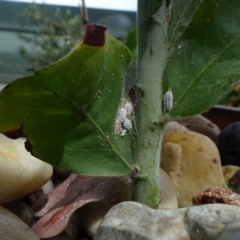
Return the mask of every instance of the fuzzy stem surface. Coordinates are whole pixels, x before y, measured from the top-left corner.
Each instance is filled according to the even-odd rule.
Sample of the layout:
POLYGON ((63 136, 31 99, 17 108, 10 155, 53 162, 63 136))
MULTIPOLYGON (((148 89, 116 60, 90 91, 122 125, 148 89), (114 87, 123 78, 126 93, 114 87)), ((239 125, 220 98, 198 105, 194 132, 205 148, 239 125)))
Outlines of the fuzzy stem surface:
POLYGON ((137 84, 138 88, 137 95, 138 106, 137 115, 137 125, 138 137, 137 158, 136 162, 140 169, 142 175, 147 176, 145 179, 136 180, 134 184, 134 200, 156 209, 160 200, 159 172, 162 140, 162 124, 159 124, 163 118, 162 109, 162 100, 163 96, 162 85, 163 74, 164 68, 167 62, 167 57, 168 53, 167 46, 167 22, 166 3, 155 0, 138 0, 138 73, 137 84))

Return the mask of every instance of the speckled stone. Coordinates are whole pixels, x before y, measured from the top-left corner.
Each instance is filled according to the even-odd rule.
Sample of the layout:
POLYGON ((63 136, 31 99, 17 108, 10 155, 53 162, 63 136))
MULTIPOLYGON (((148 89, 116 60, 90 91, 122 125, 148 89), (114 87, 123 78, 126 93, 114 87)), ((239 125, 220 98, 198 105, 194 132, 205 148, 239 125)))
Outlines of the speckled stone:
MULTIPOLYGON (((184 220, 186 228, 190 235, 191 239, 196 240, 215 240, 220 231, 226 226, 231 223, 235 221, 240 220, 240 209, 238 206, 234 206, 225 204, 206 204, 208 205, 203 205, 195 207, 186 208, 185 216, 184 220)), ((230 239, 225 239, 228 240, 230 239)))
POLYGON ((3 240, 40 240, 30 228, 22 221, 15 215, 6 209, 0 206, 0 239, 3 240))
POLYGON ((240 232, 240 220, 238 220, 236 221, 232 223, 231 223, 224 228, 223 229, 219 234, 214 240, 239 240, 240 232))
POLYGON ((115 206, 108 212, 97 231, 94 240, 103 240, 110 239, 127 240, 125 239, 131 240, 135 239, 142 240, 160 240, 177 239, 173 237, 178 236, 177 240, 190 240, 189 236, 184 226, 182 212, 177 210, 154 210, 139 203, 133 202, 123 202, 115 206))
POLYGON ((211 187, 222 187, 225 181, 223 176, 220 156, 217 148, 214 142, 210 138, 198 133, 190 131, 174 131, 176 132, 171 132, 164 136, 163 141, 162 150, 161 167, 168 175, 171 179, 175 188, 177 194, 178 204, 179 207, 186 207, 192 205, 192 197, 197 194, 211 187))
MULTIPOLYGON (((201 240, 205 239, 210 240, 216 240, 221 231, 229 224, 233 222, 240 221, 240 207, 221 204, 209 204, 178 209, 160 210, 154 210, 139 203, 133 202, 124 202, 114 206, 106 215, 96 233, 94 240, 104 240, 108 239, 127 240, 188 240, 192 239, 195 240, 201 240)), ((226 240, 231 240, 227 238, 226 240)))

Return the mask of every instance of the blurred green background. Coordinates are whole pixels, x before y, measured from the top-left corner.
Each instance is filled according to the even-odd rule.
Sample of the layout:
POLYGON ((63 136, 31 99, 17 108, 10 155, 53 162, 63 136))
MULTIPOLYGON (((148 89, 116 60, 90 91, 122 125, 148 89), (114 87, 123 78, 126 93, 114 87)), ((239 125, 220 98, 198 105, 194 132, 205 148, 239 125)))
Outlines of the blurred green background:
MULTIPOLYGON (((82 35, 83 31, 83 22, 82 15, 79 7, 58 6, 54 5, 4 1, 0 1, 0 89, 8 83, 17 78, 32 73, 28 70, 41 68, 50 64, 60 59, 64 56, 71 50, 82 35)), ((136 33, 135 26, 136 12, 87 8, 89 23, 97 23, 107 25, 109 33, 127 45, 132 52, 135 60, 136 58, 136 33)), ((127 75, 126 90, 128 90, 135 80, 136 63, 134 60, 127 75)))

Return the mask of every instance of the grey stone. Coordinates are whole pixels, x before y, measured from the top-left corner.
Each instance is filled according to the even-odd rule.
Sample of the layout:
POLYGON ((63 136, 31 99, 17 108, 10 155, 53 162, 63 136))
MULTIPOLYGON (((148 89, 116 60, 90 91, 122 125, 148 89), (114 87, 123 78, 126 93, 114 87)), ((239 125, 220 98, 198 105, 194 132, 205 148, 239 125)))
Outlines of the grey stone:
MULTIPOLYGON (((205 239, 209 240, 213 240, 225 226, 237 220, 240 220, 240 207, 236 206, 224 204, 208 204, 200 206, 186 208, 185 221, 185 226, 190 235, 191 239, 196 240, 201 240, 205 239)), ((228 240, 230 239, 225 239, 228 240)))
POLYGON ((239 240, 240 232, 240 221, 235 221, 237 222, 234 222, 226 226, 219 234, 216 238, 215 240, 239 240))
POLYGON ((13 213, 17 216, 25 223, 30 227, 35 223, 35 218, 33 210, 30 207, 23 203, 19 203, 17 202, 8 206, 7 209, 13 213))
MULTIPOLYGON (((154 210, 139 203, 133 202, 124 202, 114 206, 106 215, 96 233, 94 240, 104 240, 108 239, 121 240, 182 240, 201 240, 205 239, 210 240, 217 240, 217 238, 223 229, 232 222, 240 221, 240 208, 236 206, 221 204, 209 204, 205 205, 188 207, 179 209, 172 209, 154 210)), ((231 240, 235 239, 225 238, 231 240)))
POLYGON ((0 206, 0 239, 3 240, 39 240, 39 239, 31 229, 15 215, 6 209, 0 206))
POLYGON ((176 192, 173 184, 170 178, 164 170, 160 169, 159 170, 159 176, 160 174, 159 180, 159 184, 161 187, 161 194, 162 198, 159 204, 158 205, 158 209, 176 209, 178 208, 178 204, 176 192))
POLYGON ((176 239, 176 235, 178 240, 191 240, 184 226, 183 220, 183 216, 182 211, 178 211, 177 209, 169 210, 154 210, 139 203, 133 202, 124 202, 114 206, 107 214, 103 220, 95 235, 94 240, 104 240, 108 239, 121 240, 136 240, 163 240, 176 239))

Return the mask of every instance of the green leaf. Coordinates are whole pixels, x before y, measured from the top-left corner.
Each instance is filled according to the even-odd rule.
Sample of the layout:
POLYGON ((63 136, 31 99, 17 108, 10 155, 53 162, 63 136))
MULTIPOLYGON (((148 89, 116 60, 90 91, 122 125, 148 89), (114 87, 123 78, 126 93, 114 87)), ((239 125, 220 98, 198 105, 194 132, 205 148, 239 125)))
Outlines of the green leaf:
POLYGON ((239 11, 240 5, 240 1, 235 0, 231 1, 205 0, 199 7, 192 21, 182 36, 177 42, 169 58, 164 77, 164 91, 171 87, 174 97, 174 104, 169 116, 174 118, 181 117, 185 117, 204 112, 217 103, 224 95, 228 93, 235 84, 239 82, 240 72, 240 59, 239 55, 240 49, 240 16, 239 11))
POLYGON ((125 44, 131 52, 135 52, 137 48, 137 30, 135 26, 134 28, 132 28, 129 30, 125 40, 125 44))
POLYGON ((194 14, 202 1, 203 0, 172 0, 171 3, 171 10, 170 14, 171 18, 170 24, 168 32, 168 40, 171 45, 175 45, 174 44, 181 36, 191 22, 194 15, 194 14))
POLYGON ((34 71, 34 75, 19 79, 8 85, 0 94, 0 131, 12 138, 23 136, 27 137, 26 148, 30 150, 34 156, 56 166, 84 175, 107 176, 125 175, 131 167, 133 142, 132 132, 123 137, 115 133, 115 121, 122 94, 125 73, 131 61, 130 53, 124 45, 110 36, 105 34, 105 28, 98 25, 88 25, 83 39, 69 55, 60 61, 48 67, 38 71, 34 71))

